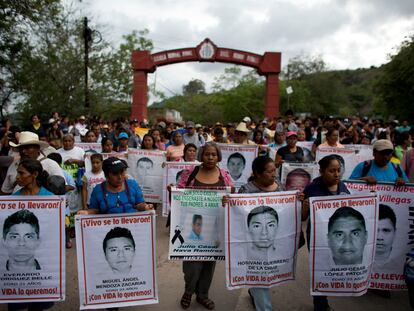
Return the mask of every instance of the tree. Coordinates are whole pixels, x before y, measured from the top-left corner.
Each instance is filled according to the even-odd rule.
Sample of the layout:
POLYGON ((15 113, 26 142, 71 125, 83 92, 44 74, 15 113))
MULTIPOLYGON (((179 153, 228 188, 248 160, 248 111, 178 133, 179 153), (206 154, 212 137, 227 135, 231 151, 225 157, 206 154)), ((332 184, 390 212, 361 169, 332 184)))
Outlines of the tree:
POLYGON ((384 66, 383 74, 378 81, 376 85, 376 89, 379 93, 381 98, 380 102, 385 110, 386 115, 412 119, 414 118, 414 38, 414 34, 402 43, 397 54, 392 56, 390 62, 384 66))
POLYGON ((192 79, 188 84, 183 86, 183 95, 188 96, 196 95, 201 94, 205 94, 206 92, 205 88, 205 84, 202 80, 196 79, 192 79))
POLYGON ((282 72, 282 78, 289 80, 293 80, 297 79, 298 80, 302 79, 306 76, 311 74, 320 73, 326 71, 327 67, 321 56, 312 57, 307 55, 299 55, 290 59, 287 66, 282 72))

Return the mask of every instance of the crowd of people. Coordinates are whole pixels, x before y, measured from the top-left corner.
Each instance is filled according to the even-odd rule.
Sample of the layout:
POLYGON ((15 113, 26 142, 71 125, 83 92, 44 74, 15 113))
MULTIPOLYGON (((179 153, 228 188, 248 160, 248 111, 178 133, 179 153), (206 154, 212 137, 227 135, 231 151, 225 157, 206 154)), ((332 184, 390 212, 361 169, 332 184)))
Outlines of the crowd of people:
MULTIPOLYGON (((211 126, 196 124, 192 121, 182 122, 169 122, 162 120, 150 124, 146 121, 120 119, 110 122, 82 116, 73 121, 54 112, 47 122, 42 122, 38 115, 33 115, 26 126, 20 127, 12 124, 10 120, 4 120, 0 132, 1 194, 6 195, 50 195, 57 192, 52 189, 55 184, 48 176, 60 176, 64 182, 63 193, 67 193, 80 186, 81 200, 78 207, 79 214, 108 213, 127 213, 154 209, 154 205, 145 201, 139 184, 126 176, 127 165, 124 160, 110 156, 104 160, 102 154, 126 153, 131 148, 165 151, 167 161, 199 162, 194 169, 183 173, 177 183, 178 187, 195 187, 203 189, 232 186, 239 166, 246 165, 242 157, 227 160, 230 172, 218 167, 221 157, 220 149, 216 143, 258 145, 260 155, 253 162, 250 180, 238 190, 243 193, 275 192, 284 190, 277 176, 278 167, 284 162, 304 162, 314 160, 317 148, 324 147, 344 148, 348 144, 373 145, 373 160, 360 163, 352 172, 351 179, 358 179, 371 184, 384 181, 401 185, 414 181, 414 153, 413 142, 414 128, 407 120, 386 122, 378 119, 360 118, 305 118, 295 117, 293 111, 287 111, 284 117, 272 120, 265 119, 252 121, 248 116, 236 123, 223 124, 218 122, 211 126), (77 142, 101 144, 103 153, 91 155, 92 168, 79 177, 70 170, 78 171, 85 166, 85 151, 76 146, 77 142), (297 141, 310 141, 313 145, 311 155, 305 155, 304 149, 297 145, 297 141), (277 152, 274 158, 269 157, 271 148, 276 148, 277 152)), ((341 179, 341 164, 336 156, 328 156, 319 161, 321 176, 309 182, 305 189, 300 189, 303 203, 302 220, 309 219, 309 197, 336 195, 350 193, 341 179)), ((216 308, 214 302, 209 298, 208 293, 215 267, 215 261, 194 262, 183 261, 185 288, 180 304, 185 309, 190 307, 192 295, 196 295, 196 301, 209 310, 216 308)), ((253 288, 248 291, 257 310, 272 310, 269 290, 253 288)), ((314 296, 315 310, 330 310, 328 299, 323 296, 314 296)), ((39 310, 50 306, 38 303, 39 310)), ((309 241, 310 224, 308 222, 307 241, 309 241)), ((68 231, 67 248, 71 247, 68 231)), ((10 266, 20 263, 10 262, 10 266)), ((36 261, 31 263, 36 268, 36 261)))

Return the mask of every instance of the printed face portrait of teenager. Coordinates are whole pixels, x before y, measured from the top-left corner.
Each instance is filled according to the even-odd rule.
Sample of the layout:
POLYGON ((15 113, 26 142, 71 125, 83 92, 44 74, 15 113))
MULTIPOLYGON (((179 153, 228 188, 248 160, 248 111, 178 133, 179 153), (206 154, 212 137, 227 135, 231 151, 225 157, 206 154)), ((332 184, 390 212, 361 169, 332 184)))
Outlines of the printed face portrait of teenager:
POLYGON ((272 208, 268 206, 259 206, 250 211, 247 218, 247 222, 248 230, 253 246, 252 248, 258 251, 262 251, 270 248, 275 247, 274 243, 277 233, 278 226, 279 222, 279 218, 277 212, 272 208))
POLYGON ((115 274, 126 274, 130 272, 132 267, 133 262, 135 255, 135 242, 133 237, 129 229, 120 227, 115 227, 107 233, 103 242, 103 248, 106 260, 108 264, 112 270, 115 274))
POLYGON ((238 180, 242 175, 246 165, 246 160, 242 154, 237 152, 232 154, 228 157, 227 164, 227 168, 233 180, 234 181, 238 180))

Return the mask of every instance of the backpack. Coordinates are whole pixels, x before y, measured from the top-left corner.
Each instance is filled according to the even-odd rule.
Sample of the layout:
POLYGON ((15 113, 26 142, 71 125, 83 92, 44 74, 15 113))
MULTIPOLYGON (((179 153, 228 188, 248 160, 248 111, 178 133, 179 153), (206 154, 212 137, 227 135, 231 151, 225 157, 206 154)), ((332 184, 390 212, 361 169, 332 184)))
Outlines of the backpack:
MULTIPOLYGON (((366 177, 372 165, 373 160, 368 160, 370 161, 364 161, 364 163, 361 177, 366 177)), ((401 169, 399 165, 395 165, 395 164, 391 162, 392 165, 396 171, 399 178, 402 178, 403 174, 401 169)))

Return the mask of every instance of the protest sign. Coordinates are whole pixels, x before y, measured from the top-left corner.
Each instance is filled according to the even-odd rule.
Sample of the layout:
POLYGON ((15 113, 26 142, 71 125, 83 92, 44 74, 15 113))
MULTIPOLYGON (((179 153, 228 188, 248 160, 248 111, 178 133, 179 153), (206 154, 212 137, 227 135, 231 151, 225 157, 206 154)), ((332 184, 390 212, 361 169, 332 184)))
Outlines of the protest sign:
POLYGON ((229 144, 219 144, 220 149, 222 154, 222 159, 220 163, 219 162, 220 167, 224 168, 228 170, 233 181, 235 187, 240 188, 242 184, 246 184, 248 179, 251 175, 251 168, 253 160, 257 157, 258 153, 258 147, 255 145, 229 144))
POLYGON ((86 154, 87 153, 100 153, 102 152, 102 148, 101 143, 78 143, 78 142, 74 145, 84 150, 86 154))
POLYGON ((356 162, 358 163, 369 160, 373 159, 373 145, 352 144, 351 144, 349 145, 344 145, 346 149, 354 150, 356 155, 357 160, 356 162))
POLYGON ((314 159, 311 152, 314 142, 312 141, 297 141, 296 146, 300 147, 303 149, 304 157, 304 162, 310 162, 314 160, 314 159))
POLYGON ((414 195, 414 185, 411 184, 399 187, 389 183, 380 183, 373 185, 354 181, 345 183, 352 193, 368 193, 372 191, 377 191, 379 198, 378 229, 377 234, 375 259, 371 275, 370 288, 385 290, 399 290, 407 288, 404 279, 404 272, 405 256, 412 248, 411 224, 414 223, 413 211, 414 195))
MULTIPOLYGON (((127 158, 127 153, 117 153, 113 152, 115 153, 101 153, 101 154, 104 160, 110 157, 114 157, 125 160, 126 162, 127 158)), ((86 155, 85 153, 85 171, 87 171, 87 172, 92 170, 91 157, 92 154, 91 153, 87 153, 86 155)))
POLYGON ((375 253, 375 245, 377 229, 378 205, 378 198, 376 194, 361 194, 357 195, 314 197, 310 198, 311 222, 310 262, 311 280, 311 295, 338 296, 359 296, 365 294, 369 286, 369 280, 375 253))
POLYGON ((245 194, 238 194, 230 195, 225 211, 226 284, 228 289, 234 289, 242 287, 271 287, 295 278, 295 270, 297 250, 301 227, 301 208, 297 200, 297 192, 292 192, 245 194))
POLYGON ((75 219, 79 287, 80 309, 94 309, 113 308, 158 303, 158 296, 156 278, 155 231, 155 213, 151 211, 138 213, 97 215, 77 215, 75 219))
POLYGON ((326 156, 331 155, 335 155, 338 159, 340 163, 341 167, 341 179, 348 179, 351 175, 353 170, 359 162, 359 160, 356 156, 355 150, 351 149, 341 148, 325 147, 317 148, 316 157, 315 161, 317 162, 326 156))
POLYGON ((315 178, 319 176, 319 165, 315 163, 291 163, 285 162, 282 164, 281 175, 281 182, 285 190, 297 190, 303 192, 304 188, 315 178))
POLYGON ((276 158, 277 150, 281 147, 267 147, 268 149, 268 155, 271 159, 275 160, 276 158))
POLYGON ((227 189, 221 190, 182 189, 173 187, 171 193, 171 215, 170 236, 169 259, 201 261, 206 260, 224 260, 224 210, 222 206, 222 197, 227 193, 227 189))
POLYGON ((158 203, 162 203, 162 194, 163 172, 162 164, 166 161, 165 152, 157 150, 151 150, 129 149, 128 152, 128 174, 136 180, 143 192, 144 196, 146 202, 158 203))
POLYGON ((64 228, 65 222, 65 201, 64 196, 5 196, 0 199, 0 222, 2 230, 2 238, 4 247, 0 247, 0 303, 17 302, 60 301, 65 300, 65 232, 64 228))
POLYGON ((198 164, 194 162, 166 162, 164 165, 163 181, 162 188, 162 201, 163 205, 162 210, 162 216, 167 217, 170 211, 170 205, 169 194, 166 186, 173 184, 174 186, 178 181, 183 171, 191 169, 198 164))

